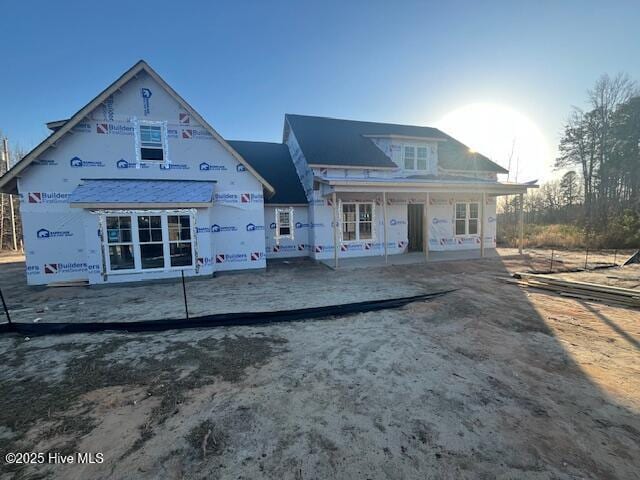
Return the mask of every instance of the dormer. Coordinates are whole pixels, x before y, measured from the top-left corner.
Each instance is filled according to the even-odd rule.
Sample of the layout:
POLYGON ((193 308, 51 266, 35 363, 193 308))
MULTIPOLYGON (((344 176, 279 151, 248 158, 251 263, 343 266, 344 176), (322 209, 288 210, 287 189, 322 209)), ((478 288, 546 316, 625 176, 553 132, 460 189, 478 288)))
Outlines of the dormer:
POLYGON ((384 135, 377 134, 373 135, 363 135, 368 138, 386 154, 396 165, 400 171, 399 173, 404 176, 419 175, 436 175, 438 172, 438 144, 446 140, 441 138, 429 137, 407 136, 390 134, 384 135))

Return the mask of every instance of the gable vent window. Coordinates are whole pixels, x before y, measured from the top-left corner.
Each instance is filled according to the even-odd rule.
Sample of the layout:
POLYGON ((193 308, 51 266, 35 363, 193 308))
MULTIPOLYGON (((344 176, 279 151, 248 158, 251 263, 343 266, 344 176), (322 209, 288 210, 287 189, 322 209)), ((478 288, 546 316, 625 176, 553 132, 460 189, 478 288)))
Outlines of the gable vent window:
POLYGON ((164 151, 162 127, 155 125, 143 125, 145 124, 139 126, 140 132, 140 157, 142 161, 164 162, 164 151))

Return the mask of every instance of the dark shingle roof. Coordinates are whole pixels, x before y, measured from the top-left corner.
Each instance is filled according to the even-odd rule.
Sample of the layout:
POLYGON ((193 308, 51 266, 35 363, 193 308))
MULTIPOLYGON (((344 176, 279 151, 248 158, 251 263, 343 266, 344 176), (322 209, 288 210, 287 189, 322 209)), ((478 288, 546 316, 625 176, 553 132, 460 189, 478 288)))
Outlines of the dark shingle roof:
POLYGON ((380 150, 367 136, 385 135, 393 135, 443 140, 438 143, 439 167, 446 169, 471 171, 475 170, 494 171, 498 173, 507 173, 506 170, 481 154, 470 152, 468 147, 436 128, 338 119, 333 118, 286 114, 285 118, 293 131, 308 163, 319 165, 352 166, 361 167, 396 167, 395 163, 380 150))
POLYGON ((238 152, 258 173, 274 187, 276 193, 271 198, 265 199, 265 204, 306 204, 308 201, 292 160, 287 145, 278 143, 243 141, 228 141, 232 148, 238 152))

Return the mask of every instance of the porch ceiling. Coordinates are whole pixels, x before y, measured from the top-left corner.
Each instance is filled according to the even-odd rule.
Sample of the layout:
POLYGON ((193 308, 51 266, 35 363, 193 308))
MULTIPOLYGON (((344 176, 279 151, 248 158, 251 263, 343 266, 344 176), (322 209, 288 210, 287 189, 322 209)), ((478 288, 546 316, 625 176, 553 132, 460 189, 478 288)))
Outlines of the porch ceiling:
POLYGON ((495 196, 526 193, 529 188, 538 188, 538 185, 494 182, 426 182, 404 181, 387 181, 369 180, 365 181, 341 180, 323 180, 331 189, 325 196, 329 195, 334 192, 339 193, 343 192, 362 193, 379 193, 383 192, 392 193, 464 193, 468 194, 479 193, 485 193, 495 196))

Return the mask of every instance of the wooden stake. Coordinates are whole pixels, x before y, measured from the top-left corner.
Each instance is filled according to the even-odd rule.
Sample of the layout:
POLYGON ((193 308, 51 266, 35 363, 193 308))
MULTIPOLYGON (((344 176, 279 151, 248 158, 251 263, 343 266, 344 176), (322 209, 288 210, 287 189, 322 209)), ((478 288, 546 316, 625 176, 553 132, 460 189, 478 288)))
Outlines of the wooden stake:
POLYGON ((337 269, 338 267, 338 257, 339 253, 337 225, 338 221, 337 200, 335 191, 332 195, 333 209, 333 228, 334 250, 334 268, 337 269))
POLYGON ((386 192, 383 192, 383 214, 384 220, 383 231, 384 243, 384 247, 385 265, 388 261, 387 228, 388 219, 387 218, 387 199, 386 192))

